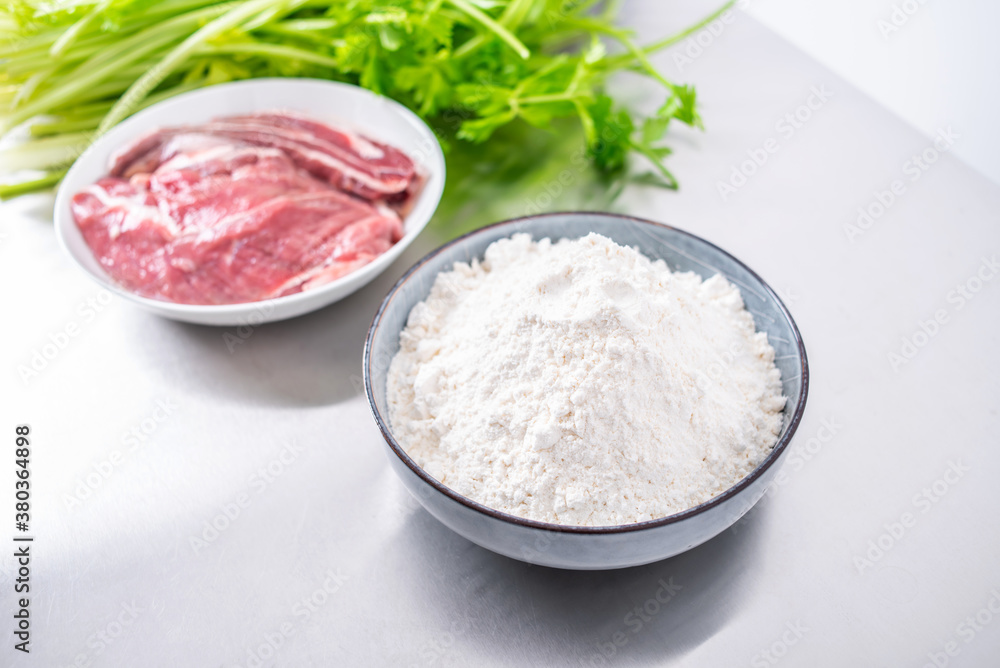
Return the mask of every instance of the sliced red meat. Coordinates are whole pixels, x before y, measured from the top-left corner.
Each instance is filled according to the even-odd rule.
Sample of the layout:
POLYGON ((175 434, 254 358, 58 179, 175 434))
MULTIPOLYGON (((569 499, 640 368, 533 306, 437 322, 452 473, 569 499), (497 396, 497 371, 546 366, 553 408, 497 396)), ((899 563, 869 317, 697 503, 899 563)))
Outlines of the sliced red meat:
POLYGON ((393 147, 345 130, 334 128, 307 117, 289 112, 266 112, 252 115, 230 117, 219 121, 255 131, 260 128, 282 128, 285 132, 275 134, 290 142, 301 142, 301 166, 343 189, 369 199, 405 193, 416 176, 416 166, 405 153, 393 147))
POLYGON ((159 210, 157 201, 146 192, 121 179, 105 178, 75 196, 71 202, 72 213, 87 243, 104 269, 120 283, 132 289, 162 278, 165 272, 166 262, 163 252, 166 245, 176 234, 176 224, 159 210))
POLYGON ((219 304, 255 301, 309 289, 352 272, 391 248, 403 235, 402 223, 384 196, 403 201, 421 182, 410 160, 398 150, 303 118, 284 114, 264 114, 209 123, 194 129, 163 130, 147 135, 115 154, 112 160, 112 174, 72 198, 72 212, 86 240, 107 272, 126 288, 146 297, 191 304, 219 304), (358 192, 371 196, 373 201, 360 198, 358 192))
POLYGON ((223 139, 251 145, 281 149, 300 167, 340 189, 369 200, 391 199, 394 204, 405 206, 408 200, 406 196, 417 176, 415 165, 409 157, 394 147, 291 113, 268 112, 259 114, 229 117, 187 128, 163 129, 150 133, 112 155, 110 175, 127 177, 140 172, 151 172, 160 164, 185 151, 177 145, 178 136, 197 137, 202 141, 223 139))
POLYGON ((276 197, 295 192, 325 192, 331 190, 328 186, 300 170, 280 151, 240 145, 230 145, 226 147, 208 149, 191 155, 183 154, 171 158, 149 177, 149 191, 164 201, 170 215, 185 231, 209 227, 234 211, 246 211, 276 197))
MULTIPOLYGON (((169 256, 173 268, 171 289, 162 296, 174 301, 192 303, 196 300, 210 299, 209 303, 228 303, 258 300, 300 290, 305 278, 321 268, 338 262, 336 255, 338 233, 346 227, 364 225, 371 233, 381 235, 378 240, 363 240, 368 246, 388 249, 393 243, 392 237, 400 226, 398 219, 387 217, 365 203, 340 193, 330 191, 319 193, 302 193, 274 198, 249 211, 236 213, 220 221, 211 228, 179 238, 172 246, 169 256)), ((367 254, 368 262, 378 255, 367 254)))

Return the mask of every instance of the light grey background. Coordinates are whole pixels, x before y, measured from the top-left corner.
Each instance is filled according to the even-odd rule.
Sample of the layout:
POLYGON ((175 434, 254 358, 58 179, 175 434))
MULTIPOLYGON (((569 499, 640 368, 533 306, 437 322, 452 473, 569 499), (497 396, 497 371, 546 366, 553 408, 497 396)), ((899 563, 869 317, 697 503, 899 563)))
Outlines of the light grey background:
POLYGON ((1000 41, 994 38, 993 30, 1000 21, 1000 4, 989 0, 843 0, 833 3, 822 0, 739 0, 748 13, 859 88, 926 135, 933 135, 942 123, 952 123, 978 138, 955 147, 955 154, 1000 185, 1000 128, 994 119, 994 111, 1000 104, 1000 88, 993 84, 1000 72, 1000 41))
MULTIPOLYGON (((13 424, 27 422, 33 428, 33 643, 30 658, 14 655, 10 621, 12 549, 0 550, 1 666, 244 666, 262 647, 279 646, 261 665, 923 666, 951 646, 950 666, 992 666, 1000 649, 1000 581, 998 406, 1000 277, 986 282, 961 308, 949 294, 1000 253, 1000 188, 947 153, 912 182, 904 165, 931 140, 742 13, 677 77, 698 84, 707 132, 676 131, 671 167, 683 182, 680 193, 636 189, 625 194, 626 211, 676 225, 714 241, 750 265, 783 294, 805 337, 813 375, 809 406, 785 469, 786 479, 732 530, 686 554, 648 567, 605 573, 564 572, 529 566, 494 555, 450 533, 411 501, 388 468, 359 384, 361 349, 370 316, 393 281, 437 240, 427 233, 380 279, 341 303, 309 316, 244 332, 178 324, 147 315, 120 301, 101 306, 101 293, 55 246, 48 197, 23 199, 0 207, 0 281, 4 318, 0 398, 10 445, 0 476, 12 490, 13 424), (844 228, 897 178, 907 189, 870 228, 850 241, 844 228), (780 148, 725 202, 717 185, 770 137, 780 148), (888 359, 939 310, 947 317, 911 360, 894 370, 888 359), (806 102, 814 85, 833 93, 790 138, 775 125, 806 102), (37 377, 23 379, 17 370, 73 323, 76 331, 37 377), (958 464, 967 469, 945 489, 931 505, 918 498, 958 464), (653 614, 634 610, 655 600, 662 581, 681 589, 653 614), (204 527, 227 511, 236 518, 215 538, 204 527)), ((660 35, 686 17, 654 21, 653 2, 630 4, 628 14, 646 36, 660 35)), ((619 86, 640 101, 649 89, 626 79, 619 86)), ((667 72, 679 73, 670 53, 657 58, 667 72)))

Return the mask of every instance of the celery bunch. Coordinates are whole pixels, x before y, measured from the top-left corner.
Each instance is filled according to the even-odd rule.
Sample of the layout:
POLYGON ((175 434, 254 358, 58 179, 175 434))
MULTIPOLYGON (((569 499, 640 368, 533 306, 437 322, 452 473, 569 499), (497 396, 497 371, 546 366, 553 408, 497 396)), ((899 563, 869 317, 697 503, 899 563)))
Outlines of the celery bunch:
MULTIPOLYGON (((694 89, 668 81, 649 63, 648 54, 679 40, 718 14, 679 34, 643 48, 614 23, 614 3, 595 0, 193 0, 67 0, 63 1, 15 0, 0 7, 0 134, 23 127, 27 138, 0 151, 0 178, 29 169, 41 175, 28 181, 0 186, 0 198, 56 185, 75 157, 97 136, 141 108, 181 92, 228 81, 258 77, 313 77, 354 83, 396 99, 426 119, 445 144, 486 142, 500 128, 520 124, 548 130, 568 117, 581 127, 587 157, 603 174, 622 171, 631 153, 643 154, 656 169, 661 185, 676 187, 676 180, 662 163, 670 151, 661 142, 671 120, 700 127, 694 89), (603 91, 608 77, 624 68, 640 72, 661 85, 666 99, 655 115, 643 119, 617 104, 603 91)), ((507 134, 531 143, 530 131, 507 134)))

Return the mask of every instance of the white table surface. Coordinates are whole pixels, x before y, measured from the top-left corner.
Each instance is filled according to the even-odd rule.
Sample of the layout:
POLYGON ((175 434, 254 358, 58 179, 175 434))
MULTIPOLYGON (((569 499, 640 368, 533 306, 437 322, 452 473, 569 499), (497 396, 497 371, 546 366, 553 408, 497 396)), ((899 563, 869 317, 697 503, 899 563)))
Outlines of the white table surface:
MULTIPOLYGON (((624 571, 580 573, 533 567, 494 555, 451 533, 411 501, 391 472, 359 385, 361 351, 368 320, 394 279, 440 240, 428 232, 379 279, 352 297, 312 315, 258 328, 230 353, 222 329, 185 325, 150 316, 117 299, 102 306, 100 291, 59 251, 51 229, 49 197, 26 198, 0 206, 0 291, 3 301, 2 422, 11 444, 2 466, 0 497, 12 506, 13 426, 29 422, 33 432, 32 653, 12 651, 12 548, 1 550, 3 666, 522 666, 919 666, 947 659, 949 666, 992 666, 1000 655, 1000 420, 1000 278, 987 281, 960 307, 953 291, 1000 254, 1000 189, 947 153, 912 183, 904 164, 931 142, 742 13, 680 76, 698 85, 707 133, 675 132, 670 166, 683 182, 681 192, 627 191, 622 204, 630 213, 676 225, 712 240, 744 260, 783 294, 806 340, 812 372, 809 404, 780 484, 737 526, 701 547, 667 561, 624 571), (716 183, 770 137, 780 147, 745 185, 723 202, 716 183), (864 234, 849 242, 844 226, 897 178, 907 190, 864 234), (947 319, 912 359, 893 370, 888 356, 940 310, 947 319), (814 85, 834 94, 789 138, 775 124, 806 101, 814 85), (75 333, 37 376, 23 380, 17 369, 73 323, 75 333), (654 615, 636 613, 671 577, 679 593, 654 615), (227 510, 236 517, 218 536, 194 548, 207 523, 227 510), (862 558, 880 541, 889 549, 862 558)), ((643 2, 629 6, 629 18, 649 37, 666 31, 643 2)), ((671 53, 657 60, 676 74, 671 53)))

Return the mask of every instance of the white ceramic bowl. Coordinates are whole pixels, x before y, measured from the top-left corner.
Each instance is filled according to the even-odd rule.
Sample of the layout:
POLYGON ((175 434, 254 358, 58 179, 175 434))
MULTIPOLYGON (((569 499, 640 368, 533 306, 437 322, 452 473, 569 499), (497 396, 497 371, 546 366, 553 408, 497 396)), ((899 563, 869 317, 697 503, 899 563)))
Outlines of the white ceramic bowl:
POLYGON ((74 164, 62 182, 56 198, 54 217, 57 236, 65 249, 96 283, 153 313, 176 320, 211 325, 256 324, 290 318, 324 307, 360 289, 388 267, 426 226, 439 202, 445 182, 445 162, 439 143, 430 128, 412 112, 396 102, 353 85, 309 79, 257 79, 213 86, 173 97, 137 113, 98 139, 74 164), (415 205, 404 220, 404 237, 385 253, 357 271, 311 290, 270 300, 226 305, 188 305, 150 299, 135 294, 114 282, 100 266, 73 220, 70 208, 72 196, 107 174, 108 159, 112 152, 142 134, 155 128, 204 122, 222 116, 274 109, 298 111, 317 118, 341 123, 406 152, 428 177, 415 205))
POLYGON ((710 243, 682 230, 630 217, 598 213, 556 213, 513 220, 482 228, 443 246, 414 265, 390 291, 369 328, 363 363, 364 382, 371 410, 387 446, 390 464, 408 489, 431 514, 454 531, 485 548, 529 563, 569 569, 608 569, 641 565, 673 556, 705 542, 732 525, 760 499, 777 472, 805 409, 809 376, 805 348, 794 321, 775 293, 760 277, 734 257, 710 243), (424 471, 395 439, 388 417, 386 390, 389 363, 399 348, 399 335, 413 306, 426 297, 438 273, 452 268, 454 262, 482 258, 486 248, 497 239, 524 232, 536 239, 579 238, 593 231, 605 235, 620 244, 635 247, 652 259, 663 259, 672 270, 693 271, 706 279, 719 272, 738 287, 759 331, 766 332, 776 353, 776 364, 781 371, 783 392, 788 399, 782 429, 772 451, 752 472, 728 490, 699 505, 665 518, 619 526, 564 526, 520 518, 487 507, 450 489, 424 471))

